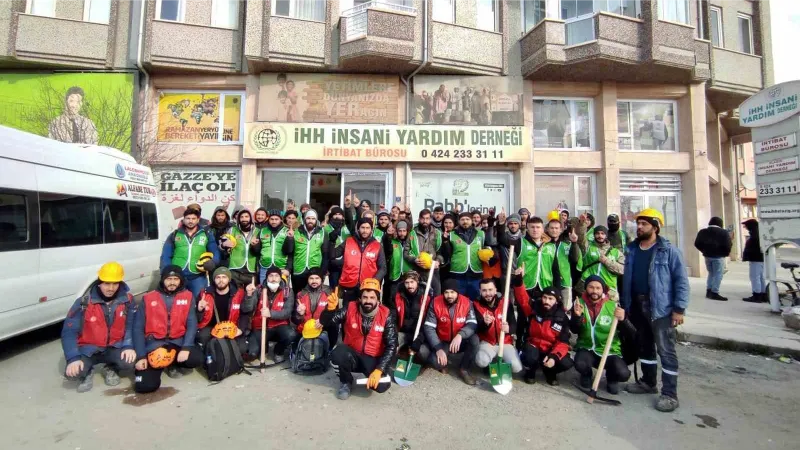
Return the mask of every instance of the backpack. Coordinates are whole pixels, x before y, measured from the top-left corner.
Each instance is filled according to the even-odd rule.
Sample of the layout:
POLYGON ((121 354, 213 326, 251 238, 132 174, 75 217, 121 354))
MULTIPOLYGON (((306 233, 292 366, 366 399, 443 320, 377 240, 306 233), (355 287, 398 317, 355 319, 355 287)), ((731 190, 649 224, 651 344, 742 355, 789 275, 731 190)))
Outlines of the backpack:
POLYGON ((209 381, 217 383, 232 375, 234 375, 244 372, 250 374, 244 367, 244 362, 240 353, 238 345, 235 340, 225 338, 221 339, 217 338, 212 338, 205 347, 205 361, 204 365, 209 381))
POLYGON ((296 348, 290 354, 290 366, 293 373, 305 375, 318 375, 326 372, 330 364, 328 346, 326 342, 319 338, 307 339, 301 337, 296 348))

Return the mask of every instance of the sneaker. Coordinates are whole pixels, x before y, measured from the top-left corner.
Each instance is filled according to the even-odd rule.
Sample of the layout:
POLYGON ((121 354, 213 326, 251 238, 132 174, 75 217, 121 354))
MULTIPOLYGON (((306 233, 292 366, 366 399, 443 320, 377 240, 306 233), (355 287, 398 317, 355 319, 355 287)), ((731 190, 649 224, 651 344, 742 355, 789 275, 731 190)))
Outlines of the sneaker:
POLYGON ((585 389, 591 389, 593 380, 591 373, 587 375, 581 375, 580 378, 580 386, 585 389))
POLYGON ((117 372, 113 369, 107 366, 104 371, 104 382, 106 386, 112 386, 110 387, 117 386, 120 382, 120 378, 117 372))
POLYGON ((336 394, 336 397, 341 400, 347 400, 349 397, 351 393, 351 387, 349 383, 342 383, 336 394))
POLYGON ((166 375, 170 378, 177 379, 182 377, 183 373, 174 365, 170 365, 165 369, 166 375))
POLYGON ((92 369, 80 382, 77 388, 77 393, 83 393, 87 392, 91 390, 93 386, 93 381, 94 369, 92 369))
POLYGON ((476 385, 477 383, 476 379, 466 370, 464 369, 460 369, 459 374, 462 380, 468 385, 476 385))
POLYGON ((713 292, 709 289, 706 290, 705 298, 711 299, 712 293, 713 292))
POLYGON ((619 393, 619 383, 617 382, 608 382, 607 385, 607 392, 610 394, 614 395, 618 395, 619 393))
POLYGON ((663 412, 672 412, 679 407, 679 401, 675 398, 670 397, 665 395, 661 395, 657 401, 655 407, 658 411, 663 412))
POLYGON ((656 386, 652 386, 644 382, 628 383, 625 389, 628 393, 635 394, 657 394, 658 390, 656 386))
POLYGON ((759 294, 754 292, 753 291, 752 296, 743 298, 742 300, 746 302, 756 303, 760 303, 761 301, 761 294, 759 294))
POLYGON ((710 295, 707 295, 707 298, 713 300, 724 301, 728 301, 728 298, 721 296, 719 293, 711 292, 710 291, 710 295))

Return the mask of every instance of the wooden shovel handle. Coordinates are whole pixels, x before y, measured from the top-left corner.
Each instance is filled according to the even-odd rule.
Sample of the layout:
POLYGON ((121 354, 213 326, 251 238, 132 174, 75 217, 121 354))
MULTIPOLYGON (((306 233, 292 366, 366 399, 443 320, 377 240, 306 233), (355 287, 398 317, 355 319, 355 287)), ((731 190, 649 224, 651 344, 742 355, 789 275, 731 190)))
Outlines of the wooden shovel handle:
MULTIPOLYGON (((261 319, 261 345, 260 362, 263 366, 266 360, 266 330, 267 332, 266 321, 267 321, 266 316, 262 314, 261 319)), ((262 287, 262 310, 266 304, 266 289, 262 287)))
MULTIPOLYGON (((427 300, 431 287, 431 283, 432 279, 435 269, 434 265, 432 264, 429 270, 428 277, 425 290, 422 299, 421 308, 419 316, 417 322, 413 338, 412 343, 417 339, 421 326, 423 319, 426 314, 426 306, 427 300)), ((409 309, 412 305, 408 305, 409 309)))
POLYGON ((611 326, 609 331, 609 335, 606 341, 603 353, 599 364, 597 370, 593 383, 592 387, 592 391, 596 392, 599 386, 600 381, 604 368, 615 334, 618 323, 618 320, 615 316, 612 321, 611 326))
MULTIPOLYGON (((503 321, 507 322, 508 301, 509 295, 511 273, 511 269, 513 265, 515 250, 514 245, 510 245, 509 252, 504 290, 503 316, 502 317, 503 321)), ((499 341, 499 347, 498 356, 502 359, 505 337, 505 333, 501 324, 501 331, 499 341)))

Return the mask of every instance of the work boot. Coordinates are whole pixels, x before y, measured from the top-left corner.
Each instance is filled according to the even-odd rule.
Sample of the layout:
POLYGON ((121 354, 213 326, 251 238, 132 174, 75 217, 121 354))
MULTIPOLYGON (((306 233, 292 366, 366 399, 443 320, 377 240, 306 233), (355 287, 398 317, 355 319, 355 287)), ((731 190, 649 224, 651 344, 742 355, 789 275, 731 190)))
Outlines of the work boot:
POLYGON ((752 292, 752 296, 743 298, 742 300, 746 302, 756 303, 760 303, 761 302, 760 298, 761 294, 754 292, 752 292))
POLYGON ((658 411, 663 412, 672 412, 679 407, 679 401, 675 398, 670 397, 665 395, 661 395, 657 401, 655 407, 658 411))
POLYGON ((728 301, 728 298, 724 297, 719 294, 714 292, 710 292, 710 294, 706 296, 709 299, 721 301, 728 301))
POLYGON ((347 400, 349 397, 351 393, 351 388, 350 383, 342 383, 336 394, 336 397, 341 400, 347 400))
POLYGON ((182 377, 184 374, 174 365, 170 365, 165 369, 166 375, 170 378, 174 379, 178 379, 182 377))
POLYGON ((658 390, 656 386, 652 386, 642 381, 632 383, 628 383, 625 389, 628 393, 635 394, 657 394, 658 390))
POLYGON ((705 298, 709 298, 710 300, 712 292, 710 289, 709 289, 706 290, 705 298))
POLYGON ((120 382, 120 378, 116 371, 110 367, 105 367, 104 372, 104 382, 106 386, 112 386, 110 387, 117 386, 120 382))
POLYGON ((468 385, 476 385, 477 383, 476 379, 470 374, 468 370, 464 369, 460 369, 459 374, 462 380, 468 385))
POLYGON ((549 371, 545 371, 544 373, 547 384, 551 386, 559 386, 559 383, 557 379, 556 374, 549 371))
POLYGON ((589 374, 581 375, 580 378, 580 386, 585 389, 591 389, 593 380, 591 373, 589 374))
POLYGON ((769 303, 769 296, 767 292, 765 292, 760 294, 759 295, 760 301, 763 303, 769 303))
POLYGON ((536 381, 535 377, 536 371, 531 369, 529 369, 525 372, 524 379, 524 383, 532 385, 536 383, 536 381))
POLYGON ((607 392, 610 394, 614 395, 618 395, 619 393, 619 383, 617 382, 607 382, 607 392))
POLYGON ((93 381, 94 369, 91 369, 87 375, 81 380, 77 388, 77 393, 83 393, 87 392, 91 390, 93 386, 93 381))

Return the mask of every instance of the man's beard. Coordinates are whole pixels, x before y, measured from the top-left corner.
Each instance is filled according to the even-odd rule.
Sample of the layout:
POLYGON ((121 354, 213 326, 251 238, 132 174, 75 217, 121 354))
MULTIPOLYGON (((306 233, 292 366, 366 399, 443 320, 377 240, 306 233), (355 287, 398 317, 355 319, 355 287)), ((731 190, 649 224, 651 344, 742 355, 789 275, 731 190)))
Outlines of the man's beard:
POLYGON ((642 240, 647 240, 651 239, 654 233, 654 231, 647 232, 641 231, 637 231, 637 236, 642 240))
POLYGON ((364 303, 360 304, 361 311, 367 314, 368 314, 375 310, 376 306, 377 307, 376 303, 375 305, 370 303, 364 303))
POLYGON ((224 285, 220 286, 220 284, 216 284, 215 282, 217 290, 221 291, 226 289, 229 288, 230 284, 231 283, 225 283, 224 285))
POLYGON ((595 302, 599 301, 602 297, 602 294, 589 294, 589 298, 594 302, 595 302))
POLYGON ((605 238, 601 240, 596 238, 595 237, 595 242, 598 244, 602 245, 606 243, 608 241, 605 238))
POLYGON ((248 221, 244 222, 239 222, 240 229, 241 229, 244 231, 249 231, 252 225, 252 223, 248 221))

